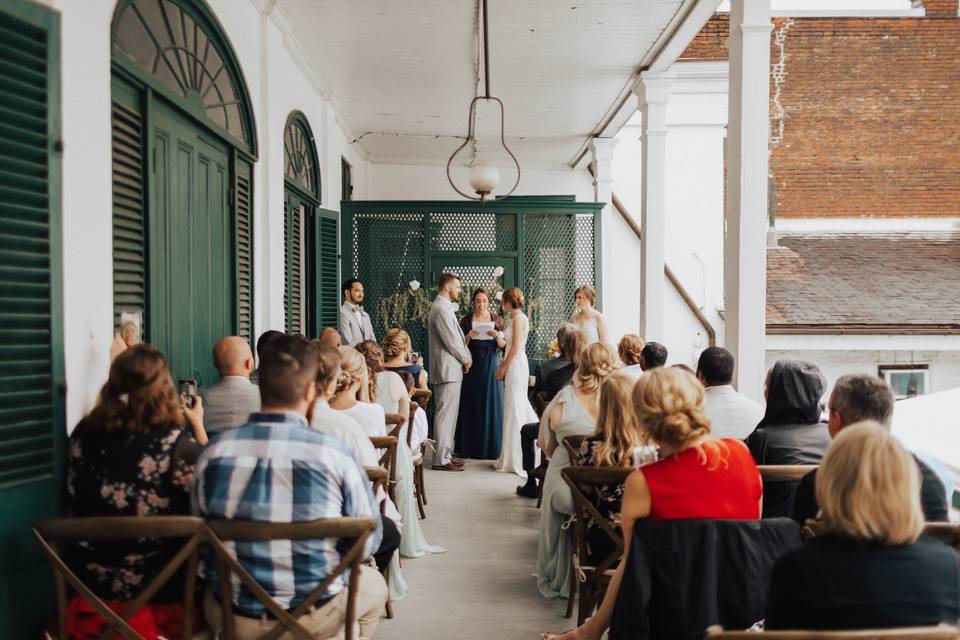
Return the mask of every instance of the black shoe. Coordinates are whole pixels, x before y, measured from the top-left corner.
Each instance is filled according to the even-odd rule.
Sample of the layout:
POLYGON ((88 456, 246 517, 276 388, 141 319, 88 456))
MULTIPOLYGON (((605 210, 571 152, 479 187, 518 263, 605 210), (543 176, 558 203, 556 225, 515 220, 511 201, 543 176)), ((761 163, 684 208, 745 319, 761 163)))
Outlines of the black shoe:
POLYGON ((538 497, 538 491, 537 487, 535 483, 527 483, 524 485, 516 487, 516 492, 518 496, 535 499, 538 497))

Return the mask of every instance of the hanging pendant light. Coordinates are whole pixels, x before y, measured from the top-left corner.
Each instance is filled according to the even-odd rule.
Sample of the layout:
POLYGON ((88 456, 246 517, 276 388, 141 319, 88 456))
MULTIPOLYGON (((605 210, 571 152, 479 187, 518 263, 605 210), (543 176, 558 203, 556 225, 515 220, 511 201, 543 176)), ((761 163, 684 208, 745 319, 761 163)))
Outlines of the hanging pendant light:
POLYGON ((470 164, 469 183, 476 195, 471 195, 459 189, 454 182, 451 175, 451 165, 460 152, 471 143, 476 144, 476 114, 477 104, 482 101, 493 102, 499 106, 500 114, 500 141, 503 148, 513 161, 516 168, 516 179, 510 190, 502 196, 492 197, 496 200, 508 197, 515 191, 519 183, 521 171, 519 163, 516 157, 506 144, 504 128, 504 106, 502 100, 490 94, 490 78, 488 37, 487 0, 480 0, 482 15, 483 63, 484 75, 484 95, 476 96, 470 103, 468 117, 468 131, 466 139, 453 153, 448 160, 446 170, 448 180, 452 188, 459 194, 468 199, 484 201, 490 198, 499 182, 500 172, 498 167, 480 159, 476 159, 470 164))

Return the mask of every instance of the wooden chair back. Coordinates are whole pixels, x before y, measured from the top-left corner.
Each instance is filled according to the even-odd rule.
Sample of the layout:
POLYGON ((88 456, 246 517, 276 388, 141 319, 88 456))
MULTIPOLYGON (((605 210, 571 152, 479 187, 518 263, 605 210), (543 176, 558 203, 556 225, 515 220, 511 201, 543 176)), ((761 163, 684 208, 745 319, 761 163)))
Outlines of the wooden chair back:
POLYGON ((762 483, 798 482, 808 473, 818 468, 818 465, 759 465, 758 468, 760 472, 762 483))
POLYGON ((106 620, 107 626, 100 640, 120 635, 128 640, 143 640, 141 636, 126 622, 138 611, 164 586, 185 563, 183 639, 193 638, 195 590, 200 544, 205 536, 206 528, 203 519, 186 516, 109 516, 105 517, 79 517, 42 520, 34 524, 33 533, 42 550, 49 560, 53 571, 57 609, 59 638, 66 640, 67 584, 71 587, 106 620), (137 540, 142 538, 165 539, 179 538, 187 540, 156 577, 152 578, 143 591, 118 614, 111 609, 85 585, 63 560, 56 549, 60 542, 137 540))
MULTIPOLYGON (((609 581, 608 572, 616 568, 624 553, 625 541, 619 524, 602 515, 596 505, 594 497, 599 486, 624 484, 634 468, 578 466, 570 466, 561 470, 562 477, 570 488, 574 505, 574 581, 581 572, 586 579, 580 590, 580 603, 578 617, 578 625, 583 623, 592 612, 595 604, 600 604, 595 596, 602 596, 595 587, 609 581), (587 535, 589 523, 597 524, 613 544, 611 551, 604 558, 591 558, 587 535)), ((568 618, 572 611, 572 598, 568 606, 568 618)))
MULTIPOLYGON (((940 522, 929 522, 924 525, 923 534, 927 536, 938 540, 952 547, 960 554, 960 523, 940 522)), ((826 534, 826 527, 822 520, 808 519, 801 530, 802 537, 807 540, 826 534)))
POLYGON ((356 617, 356 602, 359 573, 365 542, 377 526, 371 518, 343 517, 291 523, 276 523, 233 520, 213 520, 208 522, 208 539, 217 559, 222 617, 222 640, 234 640, 232 589, 231 574, 236 574, 241 582, 276 619, 277 623, 257 640, 275 640, 286 632, 300 640, 316 640, 314 635, 299 623, 298 618, 308 611, 326 592, 335 579, 349 570, 348 591, 345 625, 345 639, 354 640, 354 624, 356 617), (327 577, 290 613, 271 597, 230 552, 224 543, 233 541, 312 540, 326 538, 346 539, 354 541, 327 577))
MULTIPOLYGON (((375 496, 380 488, 387 489, 389 478, 389 473, 384 467, 364 467, 368 478, 372 484, 372 489, 375 496)), ((380 507, 381 515, 385 514, 386 501, 380 501, 380 507)))
POLYGON ((420 388, 414 390, 412 398, 415 401, 422 407, 420 408, 426 409, 427 405, 431 399, 433 394, 432 390, 426 389, 418 389, 420 388))
POLYGON ((542 418, 543 415, 549 403, 549 400, 545 391, 541 391, 534 394, 534 407, 538 416, 542 418))
POLYGON ((942 625, 933 627, 922 627, 833 631, 812 631, 794 630, 755 632, 741 631, 724 631, 720 626, 708 627, 706 637, 710 640, 955 640, 960 639, 960 627, 942 625))
POLYGON ((411 400, 409 406, 409 417, 407 427, 406 441, 408 448, 410 448, 413 455, 416 453, 412 451, 412 437, 414 429, 414 420, 416 412, 421 409, 418 402, 411 400))
POLYGON ((392 413, 387 413, 385 416, 385 422, 388 435, 399 438, 403 426, 407 423, 407 419, 400 414, 392 413))
POLYGON ((575 464, 580 456, 580 450, 584 441, 588 437, 581 435, 571 435, 564 438, 563 445, 568 454, 571 464, 575 464))
POLYGON ((396 471, 396 465, 398 437, 394 435, 386 436, 373 436, 369 438, 374 448, 382 451, 378 464, 387 470, 389 477, 387 487, 387 492, 391 499, 395 501, 396 471))

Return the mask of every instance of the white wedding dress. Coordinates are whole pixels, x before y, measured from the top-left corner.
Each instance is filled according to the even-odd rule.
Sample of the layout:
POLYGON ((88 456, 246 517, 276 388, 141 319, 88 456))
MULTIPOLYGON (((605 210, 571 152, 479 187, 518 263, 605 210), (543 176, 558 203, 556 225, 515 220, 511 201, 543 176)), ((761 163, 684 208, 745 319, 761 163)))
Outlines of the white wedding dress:
POLYGON ((504 402, 501 455, 494 464, 497 471, 516 474, 522 478, 526 478, 526 473, 523 469, 520 432, 523 425, 540 421, 528 399, 529 368, 526 353, 526 343, 529 331, 529 321, 524 313, 517 311, 505 332, 507 354, 515 340, 518 344, 518 351, 507 372, 504 381, 504 402))

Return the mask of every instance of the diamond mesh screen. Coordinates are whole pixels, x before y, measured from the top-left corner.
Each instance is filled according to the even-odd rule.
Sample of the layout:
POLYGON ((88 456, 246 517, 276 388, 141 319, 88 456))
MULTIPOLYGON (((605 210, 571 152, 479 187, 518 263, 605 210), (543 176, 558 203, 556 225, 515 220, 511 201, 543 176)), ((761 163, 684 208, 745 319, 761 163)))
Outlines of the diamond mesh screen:
POLYGON ((449 252, 484 252, 515 251, 517 247, 517 215, 509 213, 477 212, 443 212, 431 214, 430 221, 431 236, 430 240, 431 250, 449 252))
MULTIPOLYGON (((422 280, 424 271, 424 251, 423 214, 417 213, 391 212, 375 213, 359 212, 353 216, 351 234, 353 262, 352 274, 363 282, 365 291, 364 307, 370 315, 377 337, 382 338, 388 328, 396 326, 396 322, 391 313, 378 310, 378 303, 409 287, 409 281, 422 280)), ((410 335, 413 351, 425 351, 425 324, 409 322, 403 327, 410 335)))
POLYGON ((532 323, 527 352, 530 358, 544 358, 546 349, 553 339, 560 324, 568 319, 574 310, 574 290, 581 284, 594 284, 594 239, 592 215, 555 215, 529 214, 524 217, 524 290, 530 302, 528 312, 532 323))

